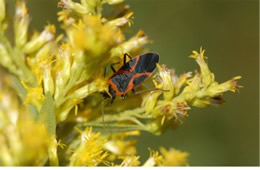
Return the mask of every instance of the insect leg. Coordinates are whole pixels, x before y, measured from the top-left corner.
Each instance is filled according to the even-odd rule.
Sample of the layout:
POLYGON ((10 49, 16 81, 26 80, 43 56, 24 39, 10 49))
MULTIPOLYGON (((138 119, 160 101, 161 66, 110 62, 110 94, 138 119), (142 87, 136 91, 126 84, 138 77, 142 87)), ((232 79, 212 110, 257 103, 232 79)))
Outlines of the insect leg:
POLYGON ((103 127, 105 127, 104 118, 104 99, 102 102, 102 107, 101 105, 102 109, 101 108, 102 111, 102 117, 103 127))
POLYGON ((114 95, 111 100, 111 104, 113 104, 115 97, 114 95))
POLYGON ((170 90, 166 90, 158 88, 151 88, 153 89, 149 89, 138 91, 136 92, 133 88, 132 91, 135 95, 140 94, 146 92, 154 91, 158 90, 162 91, 166 91, 166 92, 170 90))
POLYGON ((132 58, 129 54, 125 53, 124 56, 124 64, 126 64, 126 57, 129 57, 130 60, 132 60, 132 58))
POLYGON ((114 73, 116 72, 115 68, 113 66, 120 63, 121 62, 116 62, 118 63, 114 63, 110 65, 111 68, 114 73))
POLYGON ((121 94, 121 98, 122 100, 125 99, 126 95, 127 97, 127 94, 123 94, 122 96, 121 94))

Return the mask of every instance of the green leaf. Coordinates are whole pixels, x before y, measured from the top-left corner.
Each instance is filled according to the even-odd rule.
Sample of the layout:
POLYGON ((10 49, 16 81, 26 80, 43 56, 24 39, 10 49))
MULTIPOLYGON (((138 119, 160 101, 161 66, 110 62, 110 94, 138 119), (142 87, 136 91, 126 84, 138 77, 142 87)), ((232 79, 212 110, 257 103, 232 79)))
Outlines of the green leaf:
MULTIPOLYGON (((23 86, 18 78, 14 76, 12 76, 12 83, 13 83, 12 85, 13 87, 17 92, 21 98, 22 101, 24 101, 27 95, 26 89, 23 86)), ((38 116, 38 112, 35 106, 30 104, 27 106, 31 114, 35 121, 36 119, 37 121, 38 116)))
POLYGON ((18 78, 14 76, 12 76, 12 78, 13 86, 18 93, 20 97, 21 95, 22 99, 25 99, 26 95, 27 95, 26 90, 23 86, 18 78))
POLYGON ((39 121, 44 124, 47 128, 48 131, 50 135, 52 135, 56 134, 56 116, 54 110, 55 110, 54 101, 50 93, 48 92, 45 96, 45 98, 41 109, 38 117, 38 121, 39 121))

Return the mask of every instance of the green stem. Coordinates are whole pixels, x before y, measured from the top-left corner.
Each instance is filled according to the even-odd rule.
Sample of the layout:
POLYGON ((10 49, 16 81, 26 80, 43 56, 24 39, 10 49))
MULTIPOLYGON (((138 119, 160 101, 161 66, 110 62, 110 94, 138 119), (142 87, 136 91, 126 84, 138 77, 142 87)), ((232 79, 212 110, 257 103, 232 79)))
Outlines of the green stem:
POLYGON ((93 122, 89 122, 91 123, 86 123, 78 124, 77 127, 81 128, 85 128, 91 126, 91 127, 102 128, 107 129, 109 131, 113 130, 111 129, 116 129, 116 130, 121 132, 123 131, 127 131, 138 130, 151 132, 145 127, 143 127, 138 125, 134 125, 118 124, 105 124, 93 122))

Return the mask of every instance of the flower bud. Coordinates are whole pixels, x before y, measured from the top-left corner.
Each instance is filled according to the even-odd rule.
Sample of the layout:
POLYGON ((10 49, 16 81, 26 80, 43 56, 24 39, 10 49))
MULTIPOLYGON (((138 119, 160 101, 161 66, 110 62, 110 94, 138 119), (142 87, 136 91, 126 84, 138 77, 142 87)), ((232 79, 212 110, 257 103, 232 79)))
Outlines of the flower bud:
POLYGON ((15 20, 14 24, 15 38, 15 43, 17 47, 22 47, 27 41, 28 28, 29 22, 29 17, 26 6, 24 1, 17 1, 16 10, 15 20))
POLYGON ((128 24, 130 25, 131 23, 130 17, 131 18, 133 14, 133 12, 131 12, 129 13, 124 16, 120 18, 115 19, 107 22, 106 25, 110 26, 111 28, 115 29, 117 28, 125 25, 128 24))
POLYGON ((54 93, 54 83, 53 78, 51 74, 51 62, 48 62, 43 64, 42 65, 43 78, 44 92, 46 95, 48 91, 52 96, 54 93))
POLYGON ((125 0, 104 0, 104 2, 110 4, 108 5, 113 5, 118 4, 123 2, 125 0))
POLYGON ((200 48, 200 53, 196 52, 198 51, 193 51, 193 53, 190 57, 189 55, 190 58, 194 58, 199 65, 200 67, 201 72, 201 76, 204 87, 208 87, 213 81, 214 83, 214 74, 209 70, 208 66, 205 61, 205 59, 208 59, 206 58, 208 57, 204 56, 205 50, 202 50, 202 48, 200 48))
POLYGON ((26 43, 23 49, 24 52, 28 54, 32 53, 38 50, 47 42, 54 39, 54 36, 56 29, 54 25, 49 25, 47 26, 46 26, 44 31, 39 35, 33 38, 33 39, 26 43))
POLYGON ((58 7, 64 8, 70 10, 71 10, 81 15, 89 14, 91 11, 90 5, 89 7, 87 3, 77 3, 70 0, 62 0, 58 3, 58 7))
POLYGON ((136 50, 141 49, 141 47, 149 42, 150 42, 148 38, 144 33, 143 31, 139 31, 136 35, 127 41, 112 49, 111 50, 111 57, 115 57, 122 56, 126 53, 136 50))
POLYGON ((175 90, 173 82, 173 71, 168 69, 166 65, 159 66, 161 65, 157 64, 158 72, 159 70, 159 74, 161 81, 162 86, 163 84, 163 90, 167 90, 168 91, 164 92, 164 99, 169 101, 170 100, 172 99, 175 93, 175 90))
POLYGON ((7 50, 4 45, 0 43, 0 64, 5 67, 10 71, 13 73, 19 74, 18 73, 17 68, 16 66, 11 59, 11 58, 7 50))
POLYGON ((241 76, 237 76, 235 77, 230 80, 220 84, 216 84, 209 87, 206 92, 207 96, 212 97, 218 96, 223 94, 225 92, 229 91, 234 92, 239 91, 237 90, 243 86, 238 85, 237 81, 235 81, 241 79, 241 76))

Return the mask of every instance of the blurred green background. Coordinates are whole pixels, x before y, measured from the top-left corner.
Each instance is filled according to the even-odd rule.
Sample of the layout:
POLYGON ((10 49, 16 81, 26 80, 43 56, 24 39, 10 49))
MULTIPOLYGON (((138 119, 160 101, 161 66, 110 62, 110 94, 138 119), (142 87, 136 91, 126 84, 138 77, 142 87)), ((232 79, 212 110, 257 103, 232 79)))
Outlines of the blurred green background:
MULTIPOLYGON (((259 96, 259 33, 259 4, 258 0, 129 0, 124 3, 129 4, 134 13, 134 23, 131 29, 133 34, 142 28, 155 43, 148 46, 152 51, 158 52, 161 56, 161 64, 167 64, 170 68, 174 68, 178 74, 199 69, 194 60, 188 58, 192 50, 199 50, 200 46, 206 49, 206 54, 209 58, 208 63, 211 70, 215 74, 217 81, 222 82, 238 75, 243 77, 239 83, 245 87, 240 90, 240 94, 235 94, 229 93, 224 96, 226 103, 219 107, 209 107, 204 109, 192 108, 190 115, 181 127, 175 130, 170 130, 161 136, 154 136, 148 133, 144 133, 138 140, 138 149, 142 161, 149 156, 148 146, 156 150, 161 146, 165 146, 166 148, 173 147, 190 153, 189 161, 191 166, 216 166, 259 165, 259 96)), ((58 0, 27 0, 30 14, 31 14, 31 28, 41 30, 47 22, 58 24, 56 18, 58 0)))

